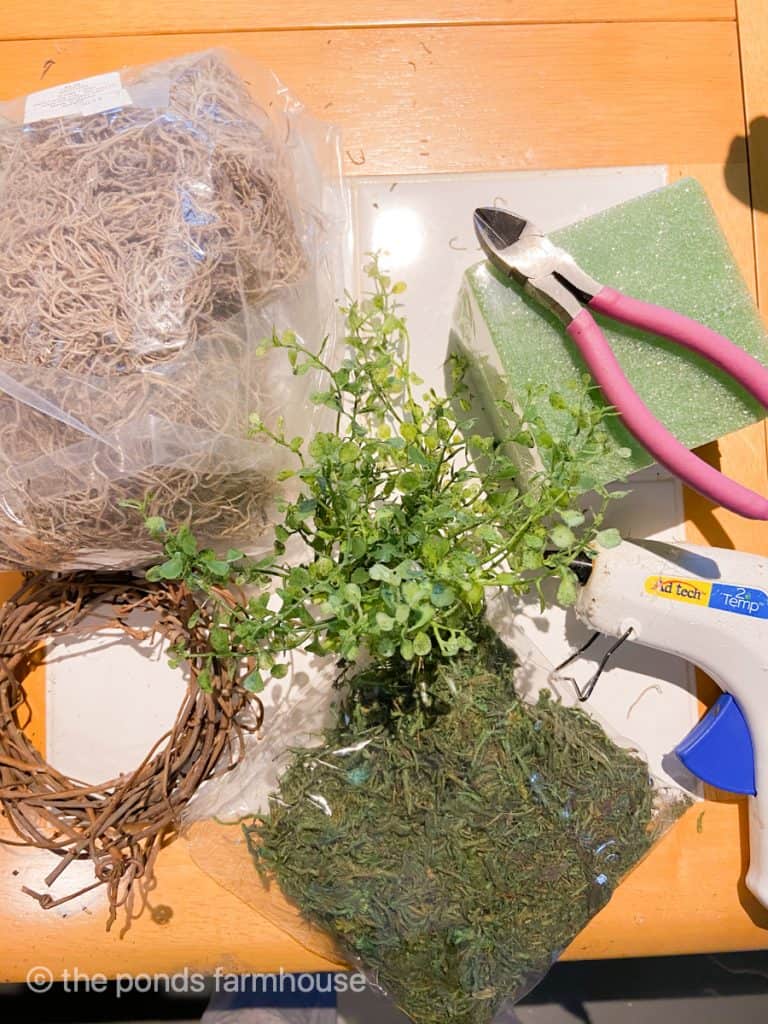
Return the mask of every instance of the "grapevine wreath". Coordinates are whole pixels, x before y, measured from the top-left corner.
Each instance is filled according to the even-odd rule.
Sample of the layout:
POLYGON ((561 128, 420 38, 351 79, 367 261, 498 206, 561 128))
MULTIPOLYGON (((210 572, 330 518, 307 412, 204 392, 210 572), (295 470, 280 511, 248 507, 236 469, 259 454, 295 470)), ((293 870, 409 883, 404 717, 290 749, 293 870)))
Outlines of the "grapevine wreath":
POLYGON ((178 836, 182 811, 205 780, 234 766, 242 755, 244 734, 259 729, 264 714, 260 700, 240 683, 241 669, 231 659, 220 661, 210 655, 209 617, 183 582, 149 581, 127 574, 73 574, 59 576, 31 575, 0 609, 0 804, 16 838, 2 837, 2 843, 49 850, 59 855, 59 861, 44 881, 50 889, 74 861, 92 860, 95 880, 85 887, 57 898, 50 893, 23 889, 45 909, 56 907, 100 886, 106 886, 109 904, 108 929, 122 910, 125 916, 124 932, 147 905, 154 883, 154 866, 159 851, 178 836), (24 682, 46 642, 87 635, 116 626, 135 642, 163 636, 174 649, 182 639, 189 673, 187 689, 172 728, 158 740, 135 770, 96 785, 63 775, 36 749, 26 732, 32 714, 24 682), (149 613, 153 620, 148 628, 135 628, 128 619, 135 612, 149 613))

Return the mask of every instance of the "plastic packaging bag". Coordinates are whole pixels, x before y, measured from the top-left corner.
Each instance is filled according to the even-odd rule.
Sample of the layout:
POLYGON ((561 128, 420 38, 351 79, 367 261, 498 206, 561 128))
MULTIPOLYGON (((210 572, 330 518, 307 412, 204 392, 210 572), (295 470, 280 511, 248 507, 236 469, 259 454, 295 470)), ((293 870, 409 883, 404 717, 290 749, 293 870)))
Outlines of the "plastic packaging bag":
POLYGON ((287 436, 311 432, 310 377, 294 378, 282 353, 258 348, 262 338, 288 326, 310 339, 333 335, 345 212, 337 133, 312 120, 272 74, 250 64, 238 75, 236 56, 210 51, 43 91, 0 108, 0 566, 30 568, 129 567, 149 561, 156 552, 137 513, 121 503, 151 496, 148 511, 177 524, 191 519, 203 543, 250 548, 268 523, 285 454, 269 441, 247 439, 250 413, 273 425, 282 414, 287 436))
POLYGON ((216 1007, 207 1009, 200 1024, 337 1024, 336 1009, 287 1009, 255 1007, 237 1007, 233 1009, 220 1009, 216 1007))
MULTIPOLYGON (((292 998, 291 982, 296 980, 290 975, 243 977, 244 993, 215 992, 199 1024, 337 1024, 336 1000, 334 995, 329 994, 327 998, 320 996, 292 998), (273 982, 290 994, 288 999, 281 994, 274 997, 274 1005, 270 998, 259 991, 257 997, 251 997, 247 987, 247 982, 273 982)), ((305 975, 302 980, 311 981, 312 975, 305 975)), ((323 984, 329 983, 324 979, 323 984)))
MULTIPOLYGON (((584 711, 564 706, 545 691, 549 670, 539 659, 518 664, 491 633, 482 646, 444 669, 446 713, 398 735, 346 717, 323 734, 320 745, 293 753, 266 808, 261 787, 253 787, 251 809, 260 819, 246 828, 250 851, 263 875, 264 885, 245 876, 245 851, 219 831, 196 826, 192 835, 192 855, 215 878, 228 871, 223 883, 312 950, 329 955, 325 934, 314 938, 307 921, 332 938, 345 959, 359 966, 419 1024, 484 1024, 504 1013, 544 975, 561 951, 608 899, 613 889, 688 804, 682 793, 655 784, 638 752, 619 745, 584 711), (532 699, 520 699, 516 675, 532 699), (300 912, 291 916, 286 897, 300 912)), ((238 771, 253 774, 260 755, 257 744, 238 771)), ((236 806, 242 813, 248 792, 243 788, 236 806)), ((366 718, 375 721, 375 708, 367 708, 366 718)))

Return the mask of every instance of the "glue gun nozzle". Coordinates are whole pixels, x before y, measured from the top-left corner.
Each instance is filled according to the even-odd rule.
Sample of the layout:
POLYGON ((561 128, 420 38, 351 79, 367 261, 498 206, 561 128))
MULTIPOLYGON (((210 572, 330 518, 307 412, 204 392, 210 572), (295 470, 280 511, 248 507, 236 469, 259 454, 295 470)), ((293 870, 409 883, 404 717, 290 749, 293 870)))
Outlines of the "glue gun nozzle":
MULTIPOLYGON (((583 553, 572 560, 568 566, 577 578, 579 582, 582 586, 586 585, 590 578, 593 568, 593 563, 591 558, 587 555, 583 553)), ((553 548, 544 552, 546 556, 553 555, 557 553, 553 548)))
POLYGON ((569 567, 573 572, 582 586, 586 585, 590 578, 593 566, 592 560, 586 554, 581 554, 570 563, 569 567))

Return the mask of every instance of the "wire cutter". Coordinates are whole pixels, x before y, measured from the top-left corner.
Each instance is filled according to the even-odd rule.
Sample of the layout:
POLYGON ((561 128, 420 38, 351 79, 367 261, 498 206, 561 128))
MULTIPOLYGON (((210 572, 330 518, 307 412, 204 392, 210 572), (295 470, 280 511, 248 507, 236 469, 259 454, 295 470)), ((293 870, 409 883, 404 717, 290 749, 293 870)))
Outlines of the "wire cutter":
POLYGON ((679 442, 650 411, 627 380, 591 310, 671 340, 699 354, 730 375, 764 406, 768 408, 768 370, 754 358, 724 337, 700 323, 668 309, 632 298, 594 280, 576 264, 573 258, 527 220, 500 208, 476 208, 474 215, 475 230, 481 247, 492 264, 563 321, 566 329, 608 402, 614 407, 630 432, 662 466, 705 497, 749 519, 768 520, 768 500, 712 468, 679 442))

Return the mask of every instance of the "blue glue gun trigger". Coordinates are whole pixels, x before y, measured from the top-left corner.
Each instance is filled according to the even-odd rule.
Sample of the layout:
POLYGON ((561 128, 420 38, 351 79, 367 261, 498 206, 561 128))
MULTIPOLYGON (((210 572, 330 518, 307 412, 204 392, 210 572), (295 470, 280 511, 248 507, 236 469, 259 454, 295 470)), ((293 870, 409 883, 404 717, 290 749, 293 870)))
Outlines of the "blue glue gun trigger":
POLYGON ((723 790, 736 793, 755 795, 754 753, 751 737, 747 723, 736 700, 729 694, 723 694, 683 741, 675 748, 675 752, 686 768, 703 781, 723 790))

